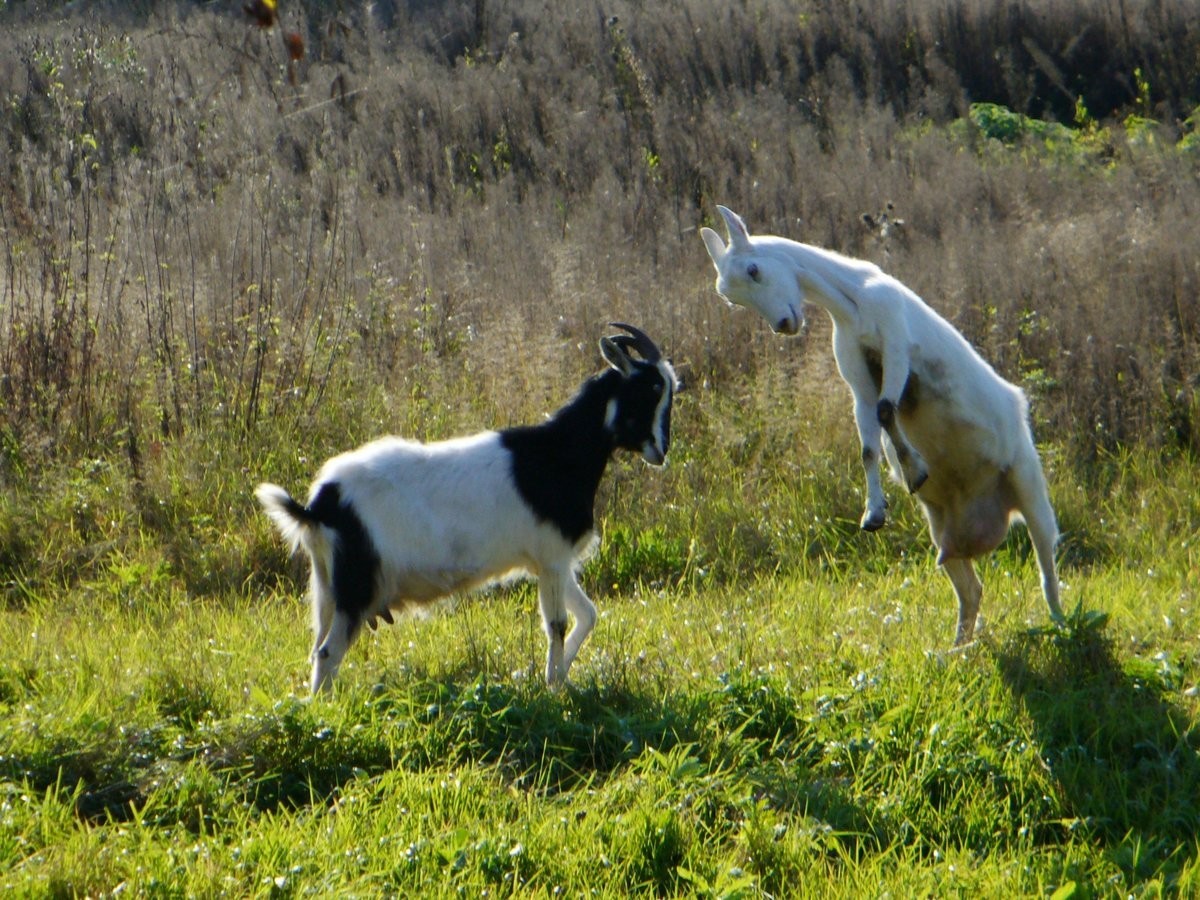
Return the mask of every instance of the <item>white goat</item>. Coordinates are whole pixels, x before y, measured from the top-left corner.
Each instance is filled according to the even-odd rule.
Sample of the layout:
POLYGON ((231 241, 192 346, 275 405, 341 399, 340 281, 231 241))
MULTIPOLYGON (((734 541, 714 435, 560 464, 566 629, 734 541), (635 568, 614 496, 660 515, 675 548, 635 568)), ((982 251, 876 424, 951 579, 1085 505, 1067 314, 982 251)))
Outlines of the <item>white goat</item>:
POLYGON ((668 450, 672 400, 677 384, 674 372, 650 338, 633 326, 613 323, 630 334, 601 338, 600 349, 610 368, 586 382, 572 401, 543 423, 428 444, 387 437, 331 459, 321 468, 304 506, 275 484, 259 484, 255 494, 292 549, 302 546, 311 560, 310 586, 314 640, 311 688, 315 692, 329 687, 343 657, 365 623, 373 627, 377 618, 392 622, 392 614, 522 571, 538 576, 540 613, 548 642, 546 680, 551 687, 561 684, 598 615, 575 578, 578 562, 594 543, 593 510, 596 491, 611 454, 618 448, 638 452, 650 465, 663 465, 668 450), (568 613, 576 622, 567 636, 568 613))
POLYGON ((908 288, 873 264, 777 236, 750 236, 740 216, 719 205, 729 236, 728 246, 711 228, 701 228, 701 235, 718 273, 716 291, 730 302, 758 311, 778 334, 795 334, 802 323, 805 298, 825 309, 833 321, 833 349, 839 372, 852 390, 868 496, 860 527, 870 532, 884 525, 886 506, 879 475, 881 435, 892 473, 921 503, 942 565, 960 601, 955 646, 971 641, 983 589, 972 560, 996 548, 1005 539, 1011 521, 1025 519, 1041 573, 1042 588, 1052 619, 1062 621, 1054 554, 1058 532, 1044 477, 1029 427, 1027 402, 1022 390, 1001 378, 951 325, 908 288))

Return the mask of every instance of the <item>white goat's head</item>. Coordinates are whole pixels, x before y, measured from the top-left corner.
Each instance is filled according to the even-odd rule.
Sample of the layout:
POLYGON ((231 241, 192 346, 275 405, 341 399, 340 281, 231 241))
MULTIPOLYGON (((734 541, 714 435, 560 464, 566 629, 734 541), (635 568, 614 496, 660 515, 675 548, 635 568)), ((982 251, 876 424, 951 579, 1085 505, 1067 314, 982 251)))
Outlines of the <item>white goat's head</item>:
POLYGON ((716 206, 725 221, 729 238, 728 246, 712 228, 701 228, 701 236, 717 270, 716 291, 730 303, 757 311, 778 334, 796 334, 804 322, 803 305, 804 297, 799 283, 793 272, 771 253, 770 239, 759 238, 751 239, 744 223, 738 215, 724 206, 716 206))

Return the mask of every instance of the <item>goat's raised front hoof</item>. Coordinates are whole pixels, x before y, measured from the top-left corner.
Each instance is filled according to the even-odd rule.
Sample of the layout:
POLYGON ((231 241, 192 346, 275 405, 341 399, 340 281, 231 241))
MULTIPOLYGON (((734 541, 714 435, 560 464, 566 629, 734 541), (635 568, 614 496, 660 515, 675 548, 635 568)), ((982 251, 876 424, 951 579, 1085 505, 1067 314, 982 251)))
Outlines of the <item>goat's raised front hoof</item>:
POLYGON ((868 509, 864 511, 860 524, 861 531, 872 532, 879 530, 885 523, 886 519, 886 513, 882 510, 873 511, 868 509))
POLYGON ((926 482, 928 478, 928 471, 921 471, 915 478, 908 483, 908 489, 910 494, 916 494, 926 482))

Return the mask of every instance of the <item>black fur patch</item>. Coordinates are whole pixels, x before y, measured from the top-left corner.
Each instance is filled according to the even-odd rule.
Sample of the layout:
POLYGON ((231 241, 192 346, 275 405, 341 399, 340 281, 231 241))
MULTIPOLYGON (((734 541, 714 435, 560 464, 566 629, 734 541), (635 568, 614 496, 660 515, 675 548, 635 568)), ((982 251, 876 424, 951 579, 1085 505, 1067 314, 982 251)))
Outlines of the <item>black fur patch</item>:
POLYGON ((895 418, 895 406, 889 399, 881 399, 877 406, 877 417, 879 422, 884 428, 889 430, 893 427, 895 418))
MULTIPOLYGON (((614 423, 615 439, 618 447, 634 452, 640 452, 646 441, 652 439, 655 422, 655 414, 664 392, 671 390, 657 367, 643 363, 638 363, 634 373, 620 384, 616 397, 618 409, 614 423)), ((663 447, 664 453, 669 449, 671 405, 667 405, 662 425, 663 447)))
POLYGON ((336 608, 351 617, 354 629, 373 602, 379 575, 380 559, 372 541, 361 520, 349 503, 343 502, 339 485, 334 481, 321 486, 308 509, 311 518, 334 530, 339 536, 334 548, 332 582, 336 608))
MULTIPOLYGON (((909 414, 916 410, 921 398, 921 382, 917 375, 910 370, 897 405, 901 413, 909 414)), ((876 388, 877 393, 882 390, 882 381, 883 373, 881 355, 876 351, 864 348, 863 355, 869 373, 876 388)))
POLYGON ((592 530, 594 501, 599 483, 615 445, 613 437, 603 426, 606 405, 622 378, 615 370, 587 381, 576 397, 549 420, 539 425, 511 428, 500 432, 501 444, 511 453, 513 478, 519 492, 538 520, 553 523, 570 543, 575 543, 592 530))

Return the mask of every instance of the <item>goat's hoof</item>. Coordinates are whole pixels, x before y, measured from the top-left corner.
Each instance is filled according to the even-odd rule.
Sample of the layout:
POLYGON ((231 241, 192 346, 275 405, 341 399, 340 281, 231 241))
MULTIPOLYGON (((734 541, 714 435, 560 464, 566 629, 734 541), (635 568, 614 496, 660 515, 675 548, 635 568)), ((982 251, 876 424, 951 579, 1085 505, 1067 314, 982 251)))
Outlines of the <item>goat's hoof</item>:
POLYGON ((860 529, 867 532, 874 532, 881 528, 885 523, 886 519, 886 513, 882 510, 873 511, 866 509, 860 521, 860 529))
POLYGON ((983 634, 984 628, 984 623, 981 617, 974 622, 969 630, 961 627, 957 630, 956 637, 952 649, 956 651, 962 651, 968 648, 975 646, 983 634))
POLYGON ((947 661, 954 659, 966 659, 977 648, 978 644, 975 638, 961 643, 956 641, 949 649, 944 652, 943 659, 947 661))
POLYGON ((928 478, 928 472, 922 471, 916 478, 909 482, 908 489, 910 494, 916 494, 926 482, 928 478))

